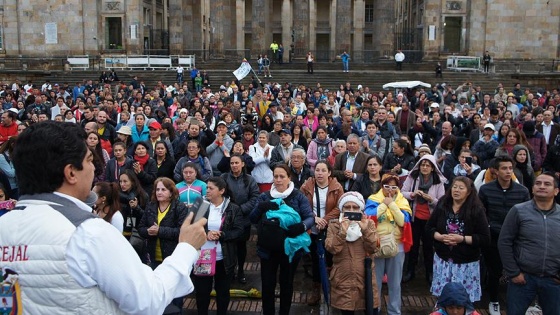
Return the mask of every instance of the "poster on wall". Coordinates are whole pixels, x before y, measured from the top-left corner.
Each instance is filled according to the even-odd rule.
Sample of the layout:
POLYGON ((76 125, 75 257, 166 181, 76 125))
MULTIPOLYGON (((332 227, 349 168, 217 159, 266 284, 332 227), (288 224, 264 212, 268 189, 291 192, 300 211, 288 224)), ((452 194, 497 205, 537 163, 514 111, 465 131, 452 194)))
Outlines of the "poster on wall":
POLYGON ((50 23, 45 23, 45 33, 44 31, 45 37, 45 44, 58 44, 57 33, 57 23, 53 22, 48 22, 50 23))

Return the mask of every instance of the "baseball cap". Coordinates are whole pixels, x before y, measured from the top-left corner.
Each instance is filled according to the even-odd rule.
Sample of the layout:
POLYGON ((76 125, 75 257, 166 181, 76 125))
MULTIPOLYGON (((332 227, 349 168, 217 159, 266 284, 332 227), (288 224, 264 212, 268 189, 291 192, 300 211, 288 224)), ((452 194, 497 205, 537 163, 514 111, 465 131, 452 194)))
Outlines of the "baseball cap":
POLYGON ((429 106, 432 108, 439 108, 440 107, 439 104, 434 102, 435 103, 433 103, 429 106))
POLYGON ((162 127, 160 123, 156 121, 154 121, 149 124, 149 128, 156 129, 156 130, 160 130, 162 127))
POLYGON ((225 121, 221 121, 217 123, 216 127, 219 127, 217 126, 223 125, 227 127, 227 125, 225 121))
POLYGON ((287 135, 291 135, 291 131, 290 130, 285 128, 285 129, 280 130, 279 133, 279 134, 284 133, 289 134, 287 135))
POLYGON ((484 125, 484 129, 490 129, 494 131, 495 131, 495 126, 492 124, 490 123, 488 123, 484 125))

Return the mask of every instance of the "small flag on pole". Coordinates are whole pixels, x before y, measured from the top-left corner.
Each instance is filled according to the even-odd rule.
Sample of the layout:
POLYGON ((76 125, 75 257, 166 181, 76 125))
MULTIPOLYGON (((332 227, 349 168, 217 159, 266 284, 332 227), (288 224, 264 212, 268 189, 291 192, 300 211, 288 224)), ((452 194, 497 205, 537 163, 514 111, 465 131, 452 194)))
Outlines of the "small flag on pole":
POLYGON ((233 73, 238 80, 242 80, 244 78, 251 72, 252 68, 249 62, 245 59, 243 59, 243 61, 240 66, 237 70, 233 71, 233 73))

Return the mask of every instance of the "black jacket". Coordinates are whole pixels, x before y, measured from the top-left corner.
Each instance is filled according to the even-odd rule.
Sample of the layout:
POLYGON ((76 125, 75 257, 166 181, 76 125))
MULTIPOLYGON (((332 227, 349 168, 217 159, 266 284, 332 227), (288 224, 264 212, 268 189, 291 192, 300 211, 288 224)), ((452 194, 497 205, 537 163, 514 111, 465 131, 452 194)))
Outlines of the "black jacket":
POLYGON ((125 162, 122 166, 119 167, 117 162, 115 158, 112 158, 108 161, 107 162, 105 170, 105 181, 110 182, 119 182, 119 177, 122 172, 124 172, 124 170, 128 169, 132 170, 133 169, 132 165, 134 161, 129 157, 126 157, 125 162))
POLYGON ((178 243, 180 228, 187 215, 188 211, 184 203, 177 201, 172 201, 168 212, 159 224, 159 231, 157 236, 148 236, 148 228, 152 226, 154 222, 157 223, 158 211, 158 202, 151 202, 147 205, 142 218, 138 227, 138 231, 141 236, 147 239, 147 250, 152 260, 155 260, 155 253, 157 240, 160 240, 162 259, 164 259, 172 254, 178 243))
MULTIPOLYGON (((486 218, 482 209, 474 209, 472 217, 463 217, 464 227, 464 236, 472 236, 472 244, 461 243, 455 246, 451 247, 434 239, 433 243, 436 254, 442 259, 447 261, 452 258, 454 264, 458 264, 474 262, 480 260, 481 248, 486 246, 490 240, 490 234, 486 218)), ((443 204, 443 198, 438 203, 426 225, 425 230, 428 235, 433 239, 435 232, 442 234, 447 234, 447 212, 453 209, 444 209, 443 204)))
POLYGON ((219 240, 222 250, 224 265, 227 274, 233 274, 237 265, 237 241, 240 240, 244 232, 244 228, 247 220, 244 218, 240 207, 226 198, 224 201, 224 206, 225 210, 223 215, 225 218, 221 229, 222 233, 219 240))
POLYGON ((495 180, 480 187, 478 195, 486 210, 486 215, 490 230, 493 244, 495 245, 501 230, 503 222, 511 208, 517 204, 525 202, 530 199, 529 193, 527 188, 520 184, 512 182, 509 188, 505 190, 499 184, 498 180, 495 180))

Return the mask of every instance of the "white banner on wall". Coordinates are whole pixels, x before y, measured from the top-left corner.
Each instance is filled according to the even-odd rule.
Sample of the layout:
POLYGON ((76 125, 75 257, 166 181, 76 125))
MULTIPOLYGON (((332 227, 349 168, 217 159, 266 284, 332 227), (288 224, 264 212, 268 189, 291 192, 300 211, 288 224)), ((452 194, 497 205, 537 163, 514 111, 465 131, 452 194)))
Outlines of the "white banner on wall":
POLYGON ((49 23, 45 23, 45 32, 44 30, 45 38, 45 44, 58 44, 57 31, 57 23, 55 22, 51 22, 49 23))

